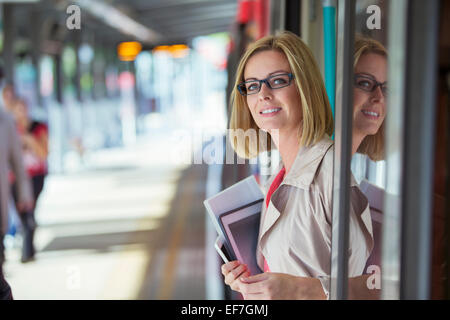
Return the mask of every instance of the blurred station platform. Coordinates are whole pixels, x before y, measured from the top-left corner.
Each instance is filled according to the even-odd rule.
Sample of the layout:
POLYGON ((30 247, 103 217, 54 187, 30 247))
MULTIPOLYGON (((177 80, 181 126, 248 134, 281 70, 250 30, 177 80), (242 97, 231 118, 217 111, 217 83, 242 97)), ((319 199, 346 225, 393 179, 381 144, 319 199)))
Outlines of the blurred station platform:
POLYGON ((205 213, 203 205, 208 168, 206 164, 182 165, 168 162, 171 151, 167 136, 161 135, 143 138, 134 147, 101 150, 91 155, 85 169, 79 173, 49 176, 43 193, 38 205, 37 218, 39 225, 36 235, 36 246, 38 251, 35 261, 24 264, 20 263, 20 244, 9 248, 4 269, 15 299, 205 299, 205 213))
POLYGON ((208 222, 203 203, 208 189, 218 192, 222 184, 220 173, 208 180, 210 169, 207 163, 188 161, 207 139, 217 134, 223 135, 227 125, 227 59, 232 46, 231 29, 237 14, 238 3, 234 0, 208 1, 65 1, 43 0, 0 4, 0 32, 3 36, 0 64, 4 74, 0 89, 10 84, 16 98, 26 100, 30 118, 48 125, 48 174, 36 208, 37 229, 35 236, 36 255, 34 261, 21 263, 22 242, 19 222, 17 233, 6 237, 6 258, 4 272, 15 299, 205 299, 223 298, 218 257, 212 246, 208 246, 208 222))

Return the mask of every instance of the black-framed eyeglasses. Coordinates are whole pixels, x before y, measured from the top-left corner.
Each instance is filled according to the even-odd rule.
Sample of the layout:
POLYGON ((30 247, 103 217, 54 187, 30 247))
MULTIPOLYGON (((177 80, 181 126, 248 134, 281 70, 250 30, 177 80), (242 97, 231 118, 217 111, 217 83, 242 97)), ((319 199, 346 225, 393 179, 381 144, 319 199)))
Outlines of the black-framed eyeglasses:
POLYGON ((355 74, 354 77, 354 83, 355 87, 367 92, 371 92, 375 91, 377 87, 380 87, 384 97, 388 92, 387 82, 382 82, 384 83, 379 82, 373 77, 369 75, 363 74, 355 74))
POLYGON ((255 94, 259 92, 264 82, 271 89, 279 89, 290 85, 292 80, 294 77, 292 73, 282 73, 284 74, 279 74, 271 76, 261 80, 251 80, 243 82, 237 85, 237 88, 241 95, 245 96, 255 94))

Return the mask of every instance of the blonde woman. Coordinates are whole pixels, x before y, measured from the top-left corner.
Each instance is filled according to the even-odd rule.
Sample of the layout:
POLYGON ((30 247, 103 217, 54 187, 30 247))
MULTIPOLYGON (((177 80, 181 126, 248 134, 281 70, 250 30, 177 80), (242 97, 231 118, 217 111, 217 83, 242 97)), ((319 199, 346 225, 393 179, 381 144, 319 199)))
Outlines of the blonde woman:
MULTIPOLYGON (((251 45, 241 59, 236 76, 235 88, 232 95, 232 111, 230 127, 234 130, 263 130, 268 133, 274 146, 279 150, 282 162, 277 172, 268 182, 268 189, 262 210, 257 252, 258 265, 264 273, 250 277, 246 267, 238 261, 232 261, 221 266, 225 281, 233 290, 241 292, 245 299, 308 299, 312 298, 325 299, 328 293, 331 253, 331 225, 333 177, 333 142, 330 138, 333 131, 333 118, 321 74, 310 51, 300 38, 288 31, 278 35, 265 37, 251 45)), ((353 192, 350 230, 352 239, 350 243, 349 272, 351 276, 361 275, 373 245, 370 213, 367 207, 360 207, 361 195, 353 192)), ((260 147, 260 140, 255 144, 239 144, 233 139, 232 144, 236 152, 242 157, 250 158, 265 150, 260 147)), ((358 187, 353 179, 352 187, 358 187)))
POLYGON ((387 76, 387 51, 381 43, 376 40, 357 35, 355 43, 354 66, 354 94, 353 98, 354 102, 352 142, 352 153, 359 153, 368 155, 371 160, 376 161, 384 159, 384 120, 386 112, 387 76))

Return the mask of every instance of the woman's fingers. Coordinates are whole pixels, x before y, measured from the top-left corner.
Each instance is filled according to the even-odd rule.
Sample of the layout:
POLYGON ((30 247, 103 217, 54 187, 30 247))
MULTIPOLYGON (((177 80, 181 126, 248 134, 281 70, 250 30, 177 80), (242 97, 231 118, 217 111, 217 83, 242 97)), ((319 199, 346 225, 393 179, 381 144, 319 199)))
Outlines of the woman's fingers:
POLYGON ((230 285, 237 279, 246 271, 247 271, 247 266, 242 264, 241 264, 235 268, 228 273, 225 277, 225 283, 229 285, 230 285))
POLYGON ((265 273, 258 274, 253 276, 248 276, 242 275, 244 276, 240 278, 241 281, 245 283, 254 283, 266 280, 269 278, 269 273, 265 272, 265 273))
POLYGON ((221 268, 222 274, 226 277, 230 271, 231 271, 236 268, 236 267, 240 265, 240 262, 236 260, 235 260, 233 261, 232 261, 222 265, 221 268))
POLYGON ((248 269, 247 265, 243 264, 236 260, 227 263, 222 265, 221 270, 224 277, 225 283, 230 286, 232 290, 240 291, 240 286, 241 282, 239 280, 240 277, 248 277, 251 275, 248 269))
POLYGON ((247 271, 243 273, 240 278, 243 278, 241 277, 247 278, 251 276, 251 275, 250 271, 247 271))

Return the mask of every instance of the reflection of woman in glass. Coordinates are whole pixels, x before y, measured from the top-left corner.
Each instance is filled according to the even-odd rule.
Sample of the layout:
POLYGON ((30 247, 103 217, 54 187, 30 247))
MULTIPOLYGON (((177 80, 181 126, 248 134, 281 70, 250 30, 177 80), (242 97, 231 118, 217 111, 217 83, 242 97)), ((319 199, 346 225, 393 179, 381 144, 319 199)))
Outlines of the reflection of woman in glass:
POLYGON ((375 40, 361 37, 357 37, 355 44, 354 77, 354 91, 353 102, 354 106, 353 113, 352 154, 359 153, 368 155, 372 160, 377 161, 384 158, 384 120, 386 112, 386 96, 387 86, 386 82, 387 76, 387 53, 382 44, 375 40))
MULTIPOLYGON (((371 160, 376 161, 384 159, 384 121, 386 113, 387 73, 387 52, 383 45, 377 41, 369 38, 358 36, 355 42, 354 68, 353 120, 352 143, 352 154, 359 153, 367 155, 371 160)), ((381 275, 378 273, 376 281, 371 281, 371 274, 349 279, 349 299, 374 299, 379 298, 380 288, 376 286, 376 282, 381 283, 381 275), (370 287, 367 281, 371 282, 370 287)), ((375 256, 370 256, 370 263, 375 265, 381 269, 381 264, 380 257, 375 255, 379 254, 380 250, 374 250, 375 256)), ((375 246, 381 247, 381 239, 375 238, 375 246)))
MULTIPOLYGON (((330 137, 333 127, 333 121, 328 100, 320 72, 310 51, 300 38, 291 33, 286 32, 276 36, 269 36, 259 40, 249 47, 239 63, 236 78, 236 88, 233 93, 231 129, 260 129, 268 132, 280 153, 282 163, 277 174, 269 180, 269 188, 262 210, 257 256, 259 267, 266 272, 245 279, 249 274, 245 266, 238 261, 232 261, 222 266, 225 282, 234 290, 241 292, 245 299, 326 298, 329 283, 331 252, 331 222, 333 182, 333 143, 330 137)), ((363 195, 352 192, 350 223, 351 240, 350 244, 349 271, 351 276, 361 275, 373 244, 369 207, 361 207, 363 195)), ((234 144, 235 151, 241 156, 249 158, 264 150, 234 144)), ((355 181, 351 186, 357 186, 355 181)))

